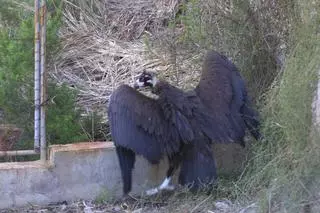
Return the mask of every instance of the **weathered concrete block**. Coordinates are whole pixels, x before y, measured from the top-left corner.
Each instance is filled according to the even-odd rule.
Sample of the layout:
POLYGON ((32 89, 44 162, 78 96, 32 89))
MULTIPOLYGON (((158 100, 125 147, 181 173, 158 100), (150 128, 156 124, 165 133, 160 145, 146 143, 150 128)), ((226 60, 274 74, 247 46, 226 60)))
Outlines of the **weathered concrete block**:
MULTIPOLYGON (((4 208, 27 205, 28 204, 45 204, 67 200, 68 201, 83 199, 95 199, 99 194, 107 192, 112 197, 122 195, 122 183, 121 176, 115 149, 112 142, 91 142, 87 143, 82 143, 62 145, 54 145, 49 148, 49 161, 44 165, 38 161, 30 162, 22 162, 0 163, 0 208, 4 208)), ((133 174, 133 186, 132 193, 139 194, 151 187, 160 184, 165 176, 168 165, 166 158, 160 164, 153 166, 141 157, 138 156, 133 174)), ((238 168, 242 161, 245 151, 235 145, 216 145, 214 148, 215 155, 217 160, 218 172, 222 171, 227 172, 238 168)), ((175 177, 173 182, 177 184, 177 177, 175 177)))
MULTIPOLYGON (((93 199, 98 196, 101 192, 107 190, 110 195, 114 196, 121 195, 122 191, 122 186, 118 160, 112 143, 108 142, 96 142, 92 143, 83 143, 63 145, 55 145, 50 147, 50 159, 45 166, 38 161, 30 162, 22 162, 4 163, 0 164, 0 208, 4 208, 16 206, 21 206, 29 204, 45 204, 67 200, 71 201, 79 199, 93 199)), ((133 175, 133 193, 138 193, 160 182, 165 175, 166 165, 165 161, 158 166, 152 166, 140 157, 138 157, 133 175)))

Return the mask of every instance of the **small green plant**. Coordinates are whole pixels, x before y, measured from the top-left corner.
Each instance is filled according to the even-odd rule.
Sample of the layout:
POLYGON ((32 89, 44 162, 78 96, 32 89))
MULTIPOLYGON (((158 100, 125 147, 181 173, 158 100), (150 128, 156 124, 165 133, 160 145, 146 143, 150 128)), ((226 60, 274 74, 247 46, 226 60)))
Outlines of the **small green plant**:
POLYGON ((177 16, 175 20, 172 24, 178 23, 182 23, 185 27, 185 31, 184 32, 180 38, 180 41, 184 43, 185 44, 189 44, 193 45, 195 44, 201 46, 205 46, 209 44, 210 39, 207 38, 208 34, 206 33, 208 33, 206 29, 206 24, 203 19, 204 17, 203 12, 204 14, 204 12, 200 6, 200 1, 196 0, 192 0, 187 3, 181 5, 180 9, 181 11, 181 15, 177 16))
POLYGON ((111 197, 112 199, 110 192, 107 190, 109 189, 103 188, 100 192, 95 199, 95 202, 99 204, 103 204, 108 202, 111 201, 111 197))

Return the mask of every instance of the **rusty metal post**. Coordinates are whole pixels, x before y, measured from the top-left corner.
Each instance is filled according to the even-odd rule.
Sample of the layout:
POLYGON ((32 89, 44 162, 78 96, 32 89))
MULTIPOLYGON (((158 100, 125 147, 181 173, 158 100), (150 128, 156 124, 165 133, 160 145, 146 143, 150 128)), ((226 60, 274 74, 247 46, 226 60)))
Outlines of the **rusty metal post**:
POLYGON ((35 64, 34 79, 34 103, 35 107, 34 116, 34 149, 36 152, 40 152, 40 33, 39 12, 40 2, 39 0, 35 0, 34 3, 35 11, 34 16, 35 36, 35 43, 34 60, 35 64))
POLYGON ((41 65, 40 63, 41 71, 41 98, 40 119, 40 149, 41 149, 40 153, 40 157, 41 161, 45 162, 47 159, 47 153, 46 132, 46 105, 45 105, 47 97, 46 92, 47 83, 46 68, 46 12, 47 14, 46 7, 46 0, 41 0, 40 16, 41 36, 41 65))

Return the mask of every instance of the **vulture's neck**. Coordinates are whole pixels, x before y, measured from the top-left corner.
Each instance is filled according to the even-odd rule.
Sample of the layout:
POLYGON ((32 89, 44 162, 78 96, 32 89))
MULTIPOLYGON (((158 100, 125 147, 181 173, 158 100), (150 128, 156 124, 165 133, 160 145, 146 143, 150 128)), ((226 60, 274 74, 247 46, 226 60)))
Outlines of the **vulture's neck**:
POLYGON ((181 112, 188 109, 189 107, 188 113, 192 109, 188 106, 193 104, 189 104, 189 97, 188 99, 189 94, 187 94, 182 90, 172 85, 165 81, 158 81, 158 83, 152 88, 152 92, 158 96, 157 100, 163 110, 165 114, 166 119, 168 119, 174 115, 177 110, 181 112))
POLYGON ((182 90, 172 85, 165 81, 161 80, 159 80, 156 85, 152 88, 152 93, 153 93, 159 96, 159 98, 166 98, 164 99, 170 98, 168 99, 174 98, 175 100, 176 96, 179 96, 184 95, 182 90))
POLYGON ((153 93, 159 96, 164 95, 164 94, 166 91, 171 85, 167 82, 162 80, 158 80, 157 82, 152 89, 152 93, 153 93))

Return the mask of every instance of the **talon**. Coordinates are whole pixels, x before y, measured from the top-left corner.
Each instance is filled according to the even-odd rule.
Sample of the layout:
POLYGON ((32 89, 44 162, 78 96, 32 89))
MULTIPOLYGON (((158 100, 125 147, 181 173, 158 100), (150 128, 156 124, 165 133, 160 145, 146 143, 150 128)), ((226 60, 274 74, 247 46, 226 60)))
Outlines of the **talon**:
POLYGON ((163 188, 163 189, 167 190, 172 191, 176 188, 175 187, 174 185, 169 185, 163 188))
POLYGON ((146 193, 148 196, 152 195, 157 194, 159 190, 156 188, 152 188, 154 189, 150 189, 146 191, 146 193))

